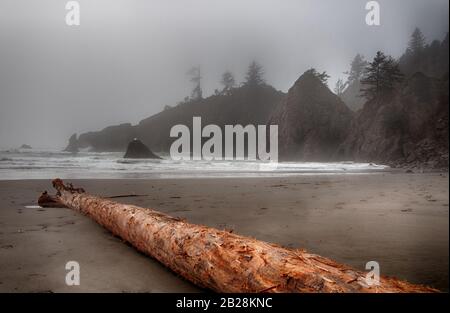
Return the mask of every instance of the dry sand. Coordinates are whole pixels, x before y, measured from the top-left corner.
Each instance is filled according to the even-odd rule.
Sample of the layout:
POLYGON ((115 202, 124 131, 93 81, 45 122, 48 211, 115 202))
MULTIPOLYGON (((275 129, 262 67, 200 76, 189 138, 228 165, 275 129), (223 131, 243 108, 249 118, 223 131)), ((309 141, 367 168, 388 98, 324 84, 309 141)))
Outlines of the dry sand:
MULTIPOLYGON (((149 195, 140 197, 118 198, 117 201, 151 207, 186 219, 191 222, 219 228, 233 229, 237 233, 295 248, 302 248, 361 269, 371 260, 379 262, 382 275, 391 275, 417 283, 430 285, 448 291, 449 227, 449 190, 448 173, 416 174, 382 173, 358 175, 309 175, 286 178, 258 178, 138 180, 73 180, 75 186, 82 186, 90 193, 105 196, 134 193, 149 195)), ((0 181, 0 291, 7 292, 197 292, 201 290, 171 272, 154 260, 141 254, 86 217, 69 209, 49 208, 44 209, 24 207, 35 204, 40 191, 51 190, 50 180, 29 180, 25 181, 0 181), (65 282, 65 263, 71 260, 79 261, 81 269, 81 286, 67 286, 65 282)))

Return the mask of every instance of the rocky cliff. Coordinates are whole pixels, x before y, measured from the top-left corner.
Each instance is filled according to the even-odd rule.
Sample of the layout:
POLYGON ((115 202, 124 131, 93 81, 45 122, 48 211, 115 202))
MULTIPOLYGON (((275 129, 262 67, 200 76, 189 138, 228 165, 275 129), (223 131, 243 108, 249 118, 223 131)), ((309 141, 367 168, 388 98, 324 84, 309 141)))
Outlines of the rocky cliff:
POLYGON ((279 158, 282 160, 327 161, 331 160, 334 155, 337 148, 346 137, 348 133, 349 127, 353 114, 342 101, 323 84, 320 79, 310 73, 306 73, 301 76, 289 90, 288 94, 271 117, 269 124, 279 124, 279 158))
POLYGON ((436 168, 448 168, 448 111, 449 107, 448 94, 448 75, 443 79, 431 78, 421 73, 416 73, 406 80, 393 96, 386 98, 370 101, 365 104, 362 110, 358 112, 351 125, 349 135, 339 148, 337 154, 356 161, 368 161, 389 164, 395 166, 402 166, 436 168))
POLYGON ((77 134, 75 133, 69 138, 69 142, 67 146, 63 151, 68 152, 76 153, 79 151, 78 147, 78 143, 77 134))
POLYGON ((448 74, 441 79, 429 77, 422 73, 415 73, 401 84, 392 96, 366 102, 362 109, 354 113, 314 75, 304 74, 295 83, 286 95, 269 86, 247 87, 238 88, 228 95, 217 95, 199 101, 182 103, 141 121, 138 125, 124 124, 105 128, 101 131, 82 134, 78 139, 72 135, 69 146, 82 148, 89 147, 96 151, 125 151, 128 144, 135 137, 142 138, 143 143, 155 151, 168 151, 174 139, 169 137, 170 128, 177 124, 191 125, 193 116, 201 116, 203 125, 212 123, 222 126, 228 124, 279 124, 279 160, 314 161, 326 161, 347 160, 382 163, 394 166, 437 168, 448 168, 448 112, 449 108, 448 91, 448 74))
POLYGON ((234 89, 226 95, 216 95, 196 101, 185 102, 173 107, 168 107, 161 112, 143 120, 138 125, 124 124, 108 127, 100 131, 81 134, 77 143, 80 148, 89 148, 94 151, 125 151, 128 143, 136 137, 140 138, 144 144, 154 151, 163 152, 169 151, 171 143, 176 139, 169 136, 171 127, 178 124, 182 124, 191 128, 193 116, 198 116, 202 118, 202 124, 207 125, 212 123, 222 127, 227 124, 233 125, 238 124, 246 125, 251 124, 265 125, 274 109, 281 100, 284 94, 267 85, 259 85, 257 86, 245 86, 234 89))

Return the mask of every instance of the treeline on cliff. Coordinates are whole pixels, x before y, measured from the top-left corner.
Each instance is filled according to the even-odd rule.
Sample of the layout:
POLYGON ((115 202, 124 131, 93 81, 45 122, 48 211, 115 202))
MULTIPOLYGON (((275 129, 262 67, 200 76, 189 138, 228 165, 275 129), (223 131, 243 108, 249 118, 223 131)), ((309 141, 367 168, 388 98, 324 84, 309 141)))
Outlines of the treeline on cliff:
POLYGON ((420 30, 416 29, 412 35, 405 53, 397 60, 379 51, 370 62, 358 53, 352 62, 346 79, 339 79, 333 92, 328 88, 328 73, 310 69, 303 73, 286 94, 276 90, 264 81, 263 68, 256 62, 250 63, 244 83, 237 85, 232 73, 226 71, 221 78, 222 88, 209 97, 203 98, 200 67, 195 67, 188 73, 194 85, 191 95, 174 106, 166 106, 163 111, 143 120, 136 125, 126 124, 111 126, 99 131, 85 133, 71 138, 70 145, 78 148, 88 148, 95 151, 124 151, 129 142, 137 137, 154 151, 167 152, 174 139, 169 136, 171 127, 177 124, 183 124, 191 127, 193 116, 200 116, 204 124, 215 124, 222 127, 227 124, 279 124, 279 151, 281 160, 310 161, 325 161, 348 160, 385 163, 396 166, 448 168, 448 33, 442 41, 435 40, 428 44, 420 30))

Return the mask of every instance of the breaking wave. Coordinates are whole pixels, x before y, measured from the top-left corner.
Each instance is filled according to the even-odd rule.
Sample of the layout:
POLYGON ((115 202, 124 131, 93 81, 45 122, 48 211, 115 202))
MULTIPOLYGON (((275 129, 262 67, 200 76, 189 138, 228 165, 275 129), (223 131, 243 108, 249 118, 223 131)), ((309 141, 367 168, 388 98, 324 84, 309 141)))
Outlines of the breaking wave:
POLYGON ((371 173, 390 170, 388 166, 366 163, 342 162, 323 163, 315 162, 288 162, 276 163, 256 161, 174 161, 166 157, 160 160, 122 159, 122 153, 105 153, 81 152, 75 155, 70 153, 55 151, 40 151, 33 150, 25 152, 13 151, 0 151, 0 180, 17 179, 49 179, 57 177, 69 179, 89 178, 167 178, 212 177, 275 177, 307 174, 358 173, 371 173))

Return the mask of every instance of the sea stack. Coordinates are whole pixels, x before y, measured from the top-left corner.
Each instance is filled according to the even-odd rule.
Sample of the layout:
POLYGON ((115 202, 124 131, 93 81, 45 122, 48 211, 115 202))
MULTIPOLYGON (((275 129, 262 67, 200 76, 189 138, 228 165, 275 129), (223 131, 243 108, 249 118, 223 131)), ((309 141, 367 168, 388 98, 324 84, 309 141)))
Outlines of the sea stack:
POLYGON ((65 152, 69 152, 76 153, 79 151, 78 146, 77 134, 75 133, 70 137, 68 145, 64 150, 65 152))
POLYGON ((346 137, 353 115, 352 111, 342 102, 338 96, 332 93, 324 82, 322 82, 311 70, 304 73, 295 83, 290 89, 286 97, 280 104, 273 114, 268 124, 279 125, 279 156, 281 160, 286 161, 298 160, 305 161, 320 161, 325 162, 332 161, 336 150, 339 145, 346 137))
POLYGON ((160 159, 160 157, 156 155, 143 143, 139 140, 139 139, 135 138, 128 145, 127 150, 124 156, 124 158, 131 158, 150 159, 160 159))

